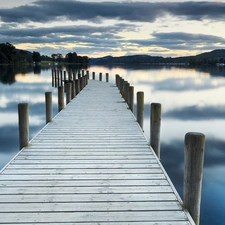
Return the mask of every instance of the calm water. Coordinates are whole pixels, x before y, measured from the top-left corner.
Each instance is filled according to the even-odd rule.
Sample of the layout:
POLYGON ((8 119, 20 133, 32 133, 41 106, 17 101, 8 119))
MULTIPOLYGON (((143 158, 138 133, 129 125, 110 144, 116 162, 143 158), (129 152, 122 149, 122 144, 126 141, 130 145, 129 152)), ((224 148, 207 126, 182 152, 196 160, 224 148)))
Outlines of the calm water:
MULTIPOLYGON (((197 69, 170 67, 142 67, 138 68, 130 67, 125 68, 119 67, 113 67, 109 68, 97 66, 93 66, 89 68, 90 74, 90 78, 93 71, 97 74, 100 72, 110 74, 110 82, 115 83, 114 78, 117 73, 135 87, 135 93, 138 91, 144 91, 145 95, 145 114, 144 131, 147 138, 149 139, 149 116, 150 112, 149 105, 153 102, 160 102, 162 106, 161 151, 161 161, 182 198, 183 172, 183 161, 184 137, 186 133, 191 131, 204 133, 206 136, 206 145, 203 182, 201 213, 201 225, 220 225, 225 224, 225 180, 224 176, 225 168, 225 100, 224 96, 225 90, 225 68, 201 68, 197 69)), ((53 115, 57 114, 57 89, 52 87, 51 74, 50 68, 0 68, 0 168, 3 168, 6 163, 18 152, 18 125, 17 107, 19 103, 24 102, 29 103, 30 111, 30 139, 45 125, 45 100, 44 93, 50 90, 53 94, 53 115)))

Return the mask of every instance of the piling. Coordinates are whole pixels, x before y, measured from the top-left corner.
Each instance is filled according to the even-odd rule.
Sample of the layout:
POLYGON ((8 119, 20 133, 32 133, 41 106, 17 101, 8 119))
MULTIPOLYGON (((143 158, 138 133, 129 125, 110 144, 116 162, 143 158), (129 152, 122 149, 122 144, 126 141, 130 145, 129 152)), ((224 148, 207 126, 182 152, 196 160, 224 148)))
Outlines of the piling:
POLYGON ((76 79, 75 82, 76 95, 79 94, 80 90, 80 83, 79 79, 76 79))
POLYGON ((21 103, 19 104, 18 105, 18 113, 19 131, 19 141, 20 151, 23 148, 28 146, 29 144, 29 105, 26 103, 21 103))
POLYGON ((46 113, 46 124, 52 121, 52 94, 51 92, 47 92, 45 93, 45 97, 46 113))
POLYGON ((137 121, 142 129, 143 130, 144 114, 144 92, 140 92, 142 91, 138 92, 137 93, 137 121))
POLYGON ((60 86, 63 86, 63 79, 62 74, 62 70, 60 70, 60 86))
POLYGON ((60 112, 63 108, 64 110, 64 88, 65 87, 62 86, 58 87, 58 112, 60 112))
POLYGON ((106 73, 106 82, 109 82, 109 73, 106 73))
POLYGON ((130 84, 126 81, 124 84, 124 98, 126 102, 127 103, 128 103, 129 89, 130 84))
POLYGON ((76 97, 76 93, 75 80, 72 80, 72 94, 71 92, 72 96, 71 97, 72 99, 76 97))
POLYGON ((183 199, 184 208, 188 210, 193 219, 196 224, 197 225, 199 225, 200 219, 200 213, 201 191, 202 187, 203 165, 204 158, 205 140, 205 135, 201 133, 188 132, 185 136, 184 160, 184 201, 183 199))
POLYGON ((69 81, 67 84, 66 82, 66 104, 67 104, 71 101, 72 91, 72 85, 69 81))
POLYGON ((134 110, 134 87, 133 86, 129 86, 128 100, 128 104, 129 108, 132 112, 133 114, 134 110))
POLYGON ((92 72, 92 79, 95 80, 95 72, 92 72))
POLYGON ((102 81, 102 73, 100 71, 99 76, 99 81, 102 81))
POLYGON ((161 120, 161 104, 159 103, 152 103, 151 106, 150 124, 150 144, 153 149, 155 152, 158 158, 160 159, 160 138, 161 120))

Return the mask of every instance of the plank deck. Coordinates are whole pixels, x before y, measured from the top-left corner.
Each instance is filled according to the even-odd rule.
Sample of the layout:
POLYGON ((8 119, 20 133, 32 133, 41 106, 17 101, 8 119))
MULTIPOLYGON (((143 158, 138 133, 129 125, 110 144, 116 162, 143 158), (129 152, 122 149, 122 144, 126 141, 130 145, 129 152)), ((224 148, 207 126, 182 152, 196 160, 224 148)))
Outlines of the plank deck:
POLYGON ((31 140, 29 147, 22 149, 1 172, 0 177, 0 224, 41 225, 57 225, 61 224, 70 225, 74 224, 89 225, 195 225, 189 214, 182 207, 182 202, 168 176, 153 152, 136 120, 114 84, 90 80, 88 85, 65 108, 31 140))

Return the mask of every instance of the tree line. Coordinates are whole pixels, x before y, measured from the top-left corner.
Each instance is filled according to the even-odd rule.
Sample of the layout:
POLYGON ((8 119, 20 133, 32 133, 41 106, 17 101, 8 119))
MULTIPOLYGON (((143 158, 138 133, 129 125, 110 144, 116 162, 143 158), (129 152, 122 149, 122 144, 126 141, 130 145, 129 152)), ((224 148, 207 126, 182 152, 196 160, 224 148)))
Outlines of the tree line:
POLYGON ((0 64, 26 64, 39 63, 42 61, 47 61, 61 63, 59 62, 67 63, 84 64, 88 64, 89 60, 90 59, 86 56, 78 56, 77 53, 73 52, 68 53, 64 58, 63 55, 59 53, 55 54, 52 54, 51 57, 50 57, 46 55, 41 55, 39 52, 35 51, 31 52, 23 50, 17 49, 11 44, 7 42, 8 43, 1 43, 0 46, 0 64))

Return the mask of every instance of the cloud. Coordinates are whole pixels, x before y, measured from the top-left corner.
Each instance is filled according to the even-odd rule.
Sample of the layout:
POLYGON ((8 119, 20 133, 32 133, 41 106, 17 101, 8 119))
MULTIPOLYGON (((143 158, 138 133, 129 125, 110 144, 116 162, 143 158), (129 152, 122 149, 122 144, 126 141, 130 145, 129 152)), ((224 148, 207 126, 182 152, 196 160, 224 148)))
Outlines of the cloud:
POLYGON ((73 21, 82 20, 96 22, 100 22, 104 19, 114 19, 138 22, 153 22, 158 18, 168 14, 177 17, 182 17, 189 20, 220 19, 225 17, 224 10, 225 12, 225 3, 219 2, 208 2, 204 1, 200 2, 148 2, 131 2, 133 1, 125 2, 88 2, 61 0, 54 1, 54 3, 50 0, 44 1, 37 1, 30 5, 24 5, 12 8, 6 8, 0 9, 0 17, 3 22, 9 22, 26 23, 30 21, 37 22, 46 22, 65 19, 73 21))

